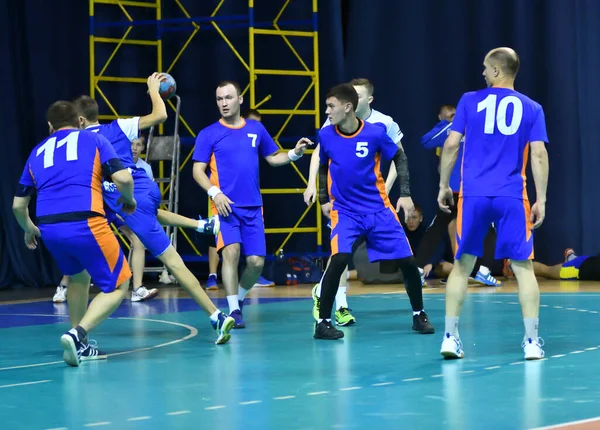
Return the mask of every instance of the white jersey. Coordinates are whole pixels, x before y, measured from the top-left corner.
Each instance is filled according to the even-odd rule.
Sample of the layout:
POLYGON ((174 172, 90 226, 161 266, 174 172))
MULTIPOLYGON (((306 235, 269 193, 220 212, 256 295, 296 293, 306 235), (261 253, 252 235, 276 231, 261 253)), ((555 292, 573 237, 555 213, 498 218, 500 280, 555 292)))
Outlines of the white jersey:
MULTIPOLYGON (((403 134, 400 129, 397 123, 393 119, 393 118, 378 111, 374 109, 371 109, 371 114, 364 120, 367 122, 373 124, 380 123, 386 126, 387 135, 391 138, 394 143, 398 144, 403 138, 403 134)), ((331 125, 328 117, 322 127, 322 128, 331 125)))
POLYGON ((151 168, 150 164, 141 158, 138 158, 137 162, 135 163, 137 167, 143 169, 149 177, 153 180, 154 180, 152 168, 151 168))

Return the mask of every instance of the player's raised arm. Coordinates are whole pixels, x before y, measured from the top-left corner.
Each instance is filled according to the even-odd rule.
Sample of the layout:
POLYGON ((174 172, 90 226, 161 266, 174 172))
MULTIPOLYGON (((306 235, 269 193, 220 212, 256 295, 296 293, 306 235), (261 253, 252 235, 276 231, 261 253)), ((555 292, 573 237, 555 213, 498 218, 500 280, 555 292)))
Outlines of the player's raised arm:
POLYGON ((309 145, 313 145, 313 143, 310 139, 302 137, 304 138, 299 139, 294 149, 291 150, 286 153, 278 153, 269 155, 264 158, 271 166, 277 167, 285 165, 297 160, 301 158, 309 145))
POLYGON ((163 123, 168 117, 166 106, 163 99, 161 97, 159 92, 161 79, 163 78, 163 75, 159 73, 154 73, 148 77, 147 83, 148 87, 148 93, 152 102, 152 112, 149 114, 140 118, 139 125, 140 130, 149 128, 155 125, 163 123))

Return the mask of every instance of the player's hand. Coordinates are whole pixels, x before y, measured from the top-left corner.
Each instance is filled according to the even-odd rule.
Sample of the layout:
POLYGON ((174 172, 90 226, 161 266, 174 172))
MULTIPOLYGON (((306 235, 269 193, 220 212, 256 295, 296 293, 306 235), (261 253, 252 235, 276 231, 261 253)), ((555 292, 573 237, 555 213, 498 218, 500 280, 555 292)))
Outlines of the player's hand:
POLYGON ((304 137, 300 139, 299 139, 294 149, 295 155, 300 156, 304 154, 308 146, 311 146, 315 144, 309 139, 304 137))
POLYGON ((137 203, 135 199, 133 198, 129 201, 128 201, 121 195, 118 200, 117 203, 121 205, 122 209, 123 212, 129 215, 133 213, 136 209, 137 207, 137 203))
POLYGON ((32 250, 36 249, 38 244, 37 239, 37 238, 41 236, 40 229, 35 225, 26 231, 25 230, 24 239, 25 243, 28 249, 32 250))
POLYGON ((235 203, 229 199, 225 194, 221 192, 221 193, 217 194, 213 199, 213 203, 214 203, 218 211, 219 215, 226 217, 232 213, 232 209, 230 205, 235 203))
POLYGON ((327 203, 323 205, 321 205, 322 212, 325 217, 329 219, 331 218, 330 214, 331 210, 331 203, 327 203))
POLYGON ((400 213, 400 209, 402 209, 404 213, 405 221, 406 223, 408 219, 411 216, 414 211, 414 204, 411 197, 401 197, 400 199, 399 197, 396 207, 396 212, 400 213))
POLYGON ((424 277, 428 277, 430 274, 433 268, 433 265, 431 264, 426 264, 423 269, 424 273, 424 277))
POLYGON ((448 186, 441 188, 438 195, 438 199, 437 199, 439 207, 443 212, 447 213, 451 213, 451 207, 454 206, 454 201, 452 189, 448 186))
POLYGON ((545 218, 545 203, 536 202, 531 209, 530 217, 530 221, 533 225, 532 229, 536 229, 541 226, 545 218))
POLYGON ((161 81, 164 77, 162 73, 158 73, 156 72, 147 78, 148 93, 152 93, 153 92, 158 93, 160 88, 160 83, 161 81))
POLYGON ((312 185, 308 185, 304 193, 303 192, 304 201, 307 206, 309 206, 315 203, 317 193, 316 186, 312 185))

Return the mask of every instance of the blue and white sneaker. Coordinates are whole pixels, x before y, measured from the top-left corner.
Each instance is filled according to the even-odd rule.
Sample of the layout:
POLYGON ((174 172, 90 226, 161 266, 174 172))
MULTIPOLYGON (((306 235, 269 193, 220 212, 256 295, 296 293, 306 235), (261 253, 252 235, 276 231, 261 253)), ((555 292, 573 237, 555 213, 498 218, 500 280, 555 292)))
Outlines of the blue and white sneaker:
POLYGON ((444 336, 440 352, 443 357, 447 359, 460 359, 464 358, 464 354, 463 347, 461 340, 453 336, 448 333, 447 332, 444 336))
POLYGON ((427 284, 425 280, 424 270, 420 268, 418 268, 420 275, 421 283, 422 287, 426 287, 427 285, 427 284))
POLYGON ((502 285, 502 282, 494 278, 491 274, 488 268, 484 266, 480 266, 480 267, 474 279, 477 282, 484 285, 489 286, 497 287, 502 285))
POLYGON ((538 337, 537 339, 528 338, 523 341, 521 346, 522 346, 524 352, 524 356, 525 360, 539 360, 545 357, 545 353, 541 346, 544 346, 544 342, 542 338, 538 337))
POLYGON ((197 230, 199 232, 208 235, 217 235, 220 231, 220 221, 218 215, 214 215, 206 219, 199 217, 199 224, 197 230))
POLYGON ((76 367, 83 361, 87 361, 105 359, 107 358, 107 354, 98 350, 95 341, 93 344, 80 342, 76 336, 70 332, 67 332, 61 336, 61 344, 63 347, 63 358, 66 363, 71 366, 76 367))
POLYGON ((228 342, 231 338, 231 334, 229 333, 234 326, 235 322, 234 318, 225 314, 221 311, 216 322, 211 322, 214 329, 217 333, 217 338, 214 344, 224 344, 228 342))
POLYGON ((275 285, 276 284, 272 281, 268 280, 262 276, 259 277, 259 278, 253 286, 254 287, 274 287, 275 285))
POLYGON ((211 290, 209 291, 218 290, 217 277, 217 276, 213 274, 214 275, 209 275, 206 285, 206 290, 211 290))
POLYGON ((234 320, 234 324, 233 328, 236 329, 240 329, 245 328, 245 322, 243 321, 243 317, 241 309, 236 309, 230 313, 230 315, 234 320))

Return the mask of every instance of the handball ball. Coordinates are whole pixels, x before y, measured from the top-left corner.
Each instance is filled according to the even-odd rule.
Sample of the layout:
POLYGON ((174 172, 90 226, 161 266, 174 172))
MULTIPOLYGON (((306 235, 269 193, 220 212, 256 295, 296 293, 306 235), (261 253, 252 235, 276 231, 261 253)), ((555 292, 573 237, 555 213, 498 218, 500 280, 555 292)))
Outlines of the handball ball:
POLYGON ((176 92, 176 82, 172 76, 166 73, 163 73, 163 78, 160 84, 159 93, 163 100, 167 100, 171 98, 176 92))

